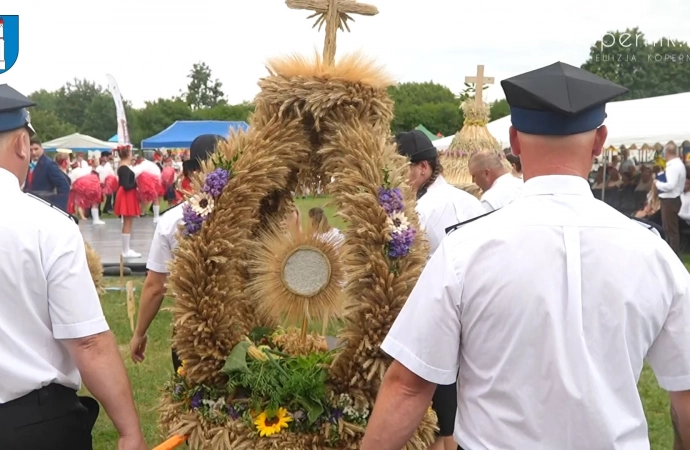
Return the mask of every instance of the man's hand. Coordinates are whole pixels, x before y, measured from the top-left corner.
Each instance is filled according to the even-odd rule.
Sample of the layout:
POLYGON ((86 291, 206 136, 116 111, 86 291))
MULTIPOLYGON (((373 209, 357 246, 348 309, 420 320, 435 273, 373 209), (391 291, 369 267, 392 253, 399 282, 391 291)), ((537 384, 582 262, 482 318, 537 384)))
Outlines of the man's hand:
POLYGON ((144 361, 147 342, 147 335, 140 336, 135 334, 132 339, 130 343, 130 354, 131 358, 134 363, 139 363, 144 361))
POLYGON ((121 437, 118 441, 118 446, 117 450, 147 450, 147 445, 142 435, 141 434, 137 436, 127 436, 121 437))

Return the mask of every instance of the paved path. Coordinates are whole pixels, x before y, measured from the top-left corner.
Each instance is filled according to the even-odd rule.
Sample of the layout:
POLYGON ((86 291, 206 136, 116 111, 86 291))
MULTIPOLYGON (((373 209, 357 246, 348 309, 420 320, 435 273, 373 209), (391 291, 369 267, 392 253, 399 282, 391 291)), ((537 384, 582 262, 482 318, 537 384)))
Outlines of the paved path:
MULTIPOLYGON (((98 253, 104 266, 118 266, 121 252, 121 220, 116 218, 114 219, 105 219, 105 225, 93 226, 90 220, 80 221, 79 225, 81 232, 85 239, 98 253)), ((152 238, 155 230, 155 225, 151 216, 141 218, 135 218, 131 235, 131 248, 142 255, 141 258, 129 260, 125 261, 125 266, 129 267, 145 265, 148 255, 152 238)))

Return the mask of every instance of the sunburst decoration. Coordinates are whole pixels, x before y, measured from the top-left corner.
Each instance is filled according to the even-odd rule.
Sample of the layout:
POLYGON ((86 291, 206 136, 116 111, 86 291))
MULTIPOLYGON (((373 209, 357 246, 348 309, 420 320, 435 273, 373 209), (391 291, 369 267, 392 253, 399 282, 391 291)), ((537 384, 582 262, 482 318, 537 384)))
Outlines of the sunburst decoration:
POLYGON ((342 308, 342 282, 344 278, 344 267, 340 260, 338 237, 325 234, 319 234, 310 226, 301 232, 294 223, 288 226, 272 224, 261 237, 253 255, 249 258, 251 279, 247 292, 256 304, 258 312, 278 321, 285 321, 290 324, 297 324, 305 320, 309 322, 313 321, 324 320, 333 315, 338 315, 342 308))

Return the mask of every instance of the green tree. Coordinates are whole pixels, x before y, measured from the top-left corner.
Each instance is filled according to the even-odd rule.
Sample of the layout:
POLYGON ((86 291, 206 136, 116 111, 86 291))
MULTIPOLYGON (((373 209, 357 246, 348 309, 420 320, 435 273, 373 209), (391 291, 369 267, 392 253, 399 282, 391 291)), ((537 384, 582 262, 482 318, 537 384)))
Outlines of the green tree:
POLYGON ((690 91, 690 65, 687 58, 690 53, 690 48, 686 42, 663 38, 655 42, 648 42, 641 31, 636 27, 622 31, 610 31, 591 46, 589 59, 583 64, 582 68, 611 81, 624 86, 631 91, 624 96, 618 97, 615 101, 650 97, 690 91))
POLYGON ((249 117, 254 111, 254 104, 246 102, 241 104, 235 105, 222 104, 206 109, 198 109, 193 111, 193 118, 196 120, 212 120, 235 121, 248 121, 249 117))
POLYGON ((33 108, 31 111, 31 117, 32 125, 36 131, 39 138, 44 142, 71 134, 76 133, 77 129, 73 125, 63 121, 52 111, 40 108, 33 108))
POLYGON ((134 114, 134 121, 136 125, 133 131, 129 131, 133 146, 139 145, 142 140, 157 134, 179 120, 193 120, 193 112, 187 103, 181 99, 161 99, 151 102, 146 102, 145 107, 134 114))
POLYGON ((501 99, 491 103, 490 116, 490 121, 494 121, 506 116, 510 115, 510 109, 506 99, 501 99))
POLYGON ((421 124, 434 133, 440 133, 445 135, 455 133, 462 122, 462 115, 456 97, 448 87, 432 82, 417 83, 411 82, 397 85, 389 88, 388 93, 395 103, 394 118, 391 128, 394 133, 410 130, 421 124))
POLYGON ((217 79, 212 79, 212 73, 210 67, 204 62, 194 64, 187 77, 190 80, 185 94, 183 94, 186 101, 190 108, 195 109, 210 108, 225 103, 225 95, 222 90, 222 83, 217 79))

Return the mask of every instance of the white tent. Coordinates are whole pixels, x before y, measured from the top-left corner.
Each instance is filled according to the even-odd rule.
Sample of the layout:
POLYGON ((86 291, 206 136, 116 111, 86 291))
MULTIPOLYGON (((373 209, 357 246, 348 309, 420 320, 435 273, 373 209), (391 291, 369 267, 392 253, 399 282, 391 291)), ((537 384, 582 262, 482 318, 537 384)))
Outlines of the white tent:
POLYGON ((44 150, 49 151, 55 151, 58 149, 69 149, 75 152, 81 152, 108 151, 112 150, 118 146, 119 144, 102 141, 90 136, 77 133, 62 137, 43 143, 44 150))
MULTIPOLYGON (((664 144, 669 141, 673 141, 680 145, 686 140, 690 140, 690 92, 678 94, 609 103, 607 107, 607 118, 604 124, 608 127, 609 134, 605 147, 613 146, 618 148, 622 145, 629 147, 635 144, 639 149, 645 144, 652 146, 657 143, 664 144)), ((510 115, 487 124, 488 130, 504 147, 509 147, 509 129, 511 125, 510 115)), ((454 137, 450 136, 433 142, 439 150, 445 150, 454 137)))

